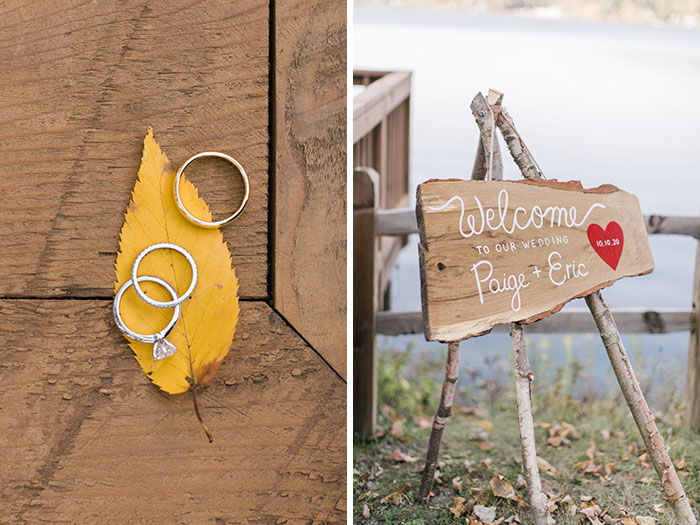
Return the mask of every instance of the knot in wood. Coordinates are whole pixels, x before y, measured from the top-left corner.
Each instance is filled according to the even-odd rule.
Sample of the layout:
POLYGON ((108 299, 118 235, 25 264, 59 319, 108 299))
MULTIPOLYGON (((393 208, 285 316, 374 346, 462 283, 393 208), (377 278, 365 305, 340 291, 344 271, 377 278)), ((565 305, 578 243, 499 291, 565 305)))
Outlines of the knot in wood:
POLYGON ((663 221, 663 217, 656 215, 650 215, 648 219, 648 223, 650 227, 654 230, 657 230, 661 225, 663 221))
POLYGON ((643 314, 643 318, 647 329, 649 333, 666 333, 666 328, 663 319, 658 312, 652 311, 648 311, 643 314))

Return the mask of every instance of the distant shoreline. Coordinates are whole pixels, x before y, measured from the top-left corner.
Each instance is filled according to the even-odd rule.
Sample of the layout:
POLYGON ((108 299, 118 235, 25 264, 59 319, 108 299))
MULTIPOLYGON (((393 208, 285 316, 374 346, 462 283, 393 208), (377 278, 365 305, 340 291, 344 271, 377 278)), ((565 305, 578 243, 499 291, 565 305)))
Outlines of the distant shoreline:
POLYGON ((689 0, 674 2, 674 10, 670 9, 667 0, 652 0, 645 2, 634 0, 624 0, 612 3, 601 0, 594 0, 583 2, 572 2, 565 0, 534 1, 530 0, 511 1, 501 0, 490 1, 480 0, 355 0, 356 5, 418 8, 442 11, 461 11, 478 13, 513 14, 528 17, 558 19, 602 20, 656 26, 668 26, 695 30, 700 29, 700 0, 689 0))

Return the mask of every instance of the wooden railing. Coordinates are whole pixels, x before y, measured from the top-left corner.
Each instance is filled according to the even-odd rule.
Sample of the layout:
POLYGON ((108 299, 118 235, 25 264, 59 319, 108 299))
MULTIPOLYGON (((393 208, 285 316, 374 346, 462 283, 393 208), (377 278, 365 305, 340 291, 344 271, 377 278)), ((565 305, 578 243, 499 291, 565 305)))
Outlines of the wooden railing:
MULTIPOLYGON (((376 334, 394 335, 423 333, 423 320, 421 311, 397 312, 382 311, 378 306, 377 253, 372 254, 372 247, 378 245, 380 239, 406 236, 418 232, 414 208, 380 209, 380 176, 374 169, 359 167, 354 172, 354 215, 355 287, 354 320, 355 324, 354 363, 355 390, 354 395, 355 431, 365 435, 373 435, 375 431, 376 407, 376 369, 375 342, 376 334)), ((688 424, 697 427, 700 420, 700 329, 700 244, 698 242, 692 308, 634 308, 616 309, 613 313, 620 332, 657 334, 691 330, 686 393, 686 412, 688 424)), ((597 329, 588 309, 568 309, 527 326, 528 333, 595 333, 597 329)), ((648 234, 685 235, 700 240, 700 217, 690 217, 650 215, 644 217, 648 234)), ((508 326, 495 326, 494 332, 508 331, 508 326)))
MULTIPOLYGON (((371 167, 379 173, 379 210, 403 207, 408 204, 410 87, 411 73, 405 72, 354 71, 354 84, 366 86, 363 91, 353 98, 353 161, 354 167, 371 167)), ((388 306, 386 300, 391 271, 399 251, 406 243, 406 236, 380 239, 378 247, 380 263, 379 267, 379 308, 383 309, 388 306)))
POLYGON ((406 244, 407 236, 378 237, 375 233, 376 214, 383 210, 408 206, 409 164, 410 72, 355 71, 353 84, 366 86, 354 99, 353 129, 354 133, 353 156, 354 168, 363 167, 372 172, 372 176, 355 185, 354 210, 354 312, 369 311, 370 315, 354 316, 354 392, 365 400, 355 405, 354 418, 357 428, 369 434, 373 431, 376 412, 375 313, 388 308, 388 291, 391 273, 400 249, 406 244))

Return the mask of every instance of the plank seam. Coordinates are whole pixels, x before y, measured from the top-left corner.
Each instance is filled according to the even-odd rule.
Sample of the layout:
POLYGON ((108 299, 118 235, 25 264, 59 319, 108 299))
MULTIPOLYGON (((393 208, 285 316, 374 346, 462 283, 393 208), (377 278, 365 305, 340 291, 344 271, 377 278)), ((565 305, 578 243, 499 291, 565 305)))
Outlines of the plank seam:
POLYGON ((268 59, 269 63, 268 86, 268 236, 267 259, 267 301, 270 305, 274 296, 274 281, 275 275, 274 268, 275 254, 276 198, 276 105, 276 18, 276 7, 275 0, 270 0, 268 5, 269 23, 269 38, 268 59))
POLYGON ((274 313, 280 317, 285 323, 294 333, 298 337, 317 355, 318 355, 323 362, 332 370, 343 383, 347 384, 347 381, 343 377, 325 358, 322 354, 318 352, 310 342, 298 331, 294 325, 290 323, 274 305, 269 302, 268 305, 274 313))

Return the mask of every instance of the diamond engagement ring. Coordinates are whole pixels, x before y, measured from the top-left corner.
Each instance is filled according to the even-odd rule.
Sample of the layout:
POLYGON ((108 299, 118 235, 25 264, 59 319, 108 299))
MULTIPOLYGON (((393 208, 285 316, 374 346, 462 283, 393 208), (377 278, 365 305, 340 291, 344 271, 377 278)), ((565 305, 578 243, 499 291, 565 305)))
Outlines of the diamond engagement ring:
POLYGON ((129 338, 140 342, 153 344, 153 360, 162 360, 176 353, 177 347, 165 338, 178 321, 180 314, 180 305, 176 304, 173 312, 173 316, 165 328, 154 334, 140 334, 135 332, 128 328, 121 317, 120 308, 120 302, 125 291, 136 282, 150 281, 158 284, 167 290, 173 299, 177 299, 177 293, 169 283, 157 277, 145 275, 138 277, 136 281, 129 280, 120 287, 115 296, 113 307, 114 318, 117 325, 122 332, 129 338))

